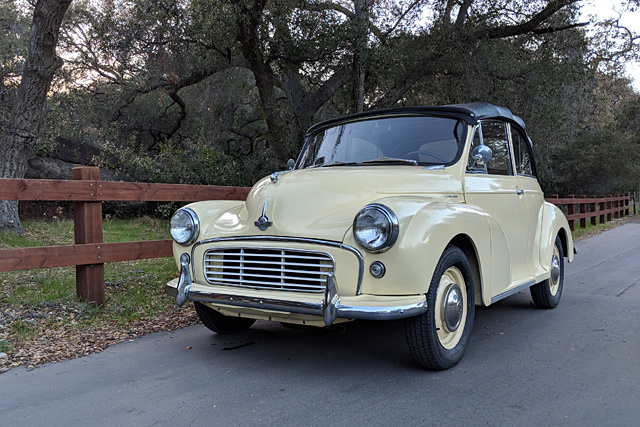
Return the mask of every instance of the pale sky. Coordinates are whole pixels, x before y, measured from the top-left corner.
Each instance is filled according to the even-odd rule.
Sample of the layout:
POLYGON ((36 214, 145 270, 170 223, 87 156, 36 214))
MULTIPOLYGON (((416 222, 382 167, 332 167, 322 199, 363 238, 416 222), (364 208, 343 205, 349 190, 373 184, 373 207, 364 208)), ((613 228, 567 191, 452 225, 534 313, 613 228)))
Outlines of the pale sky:
MULTIPOLYGON (((616 18, 620 16, 622 8, 620 7, 621 0, 583 0, 582 5, 582 13, 583 19, 588 19, 588 15, 596 15, 599 19, 616 18)), ((636 32, 640 33, 640 10, 633 12, 626 12, 622 15, 620 20, 621 24, 636 32)), ((632 79, 635 90, 640 92, 640 61, 628 62, 625 68, 627 76, 632 79)))

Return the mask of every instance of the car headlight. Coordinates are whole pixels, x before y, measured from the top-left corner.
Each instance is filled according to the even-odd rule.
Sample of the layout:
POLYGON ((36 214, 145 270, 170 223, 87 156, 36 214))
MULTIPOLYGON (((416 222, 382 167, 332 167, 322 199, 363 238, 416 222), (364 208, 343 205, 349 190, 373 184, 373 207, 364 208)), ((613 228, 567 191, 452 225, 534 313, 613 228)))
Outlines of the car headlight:
POLYGON ((357 243, 368 252, 377 253, 383 252, 392 247, 397 239, 399 230, 398 219, 394 212, 386 206, 379 204, 371 204, 366 206, 354 217, 353 230, 354 237, 357 243))
POLYGON ((183 208, 176 211, 172 217, 170 223, 170 233, 175 242, 181 245, 188 245, 192 243, 197 239, 199 232, 199 220, 195 212, 188 208, 183 208))

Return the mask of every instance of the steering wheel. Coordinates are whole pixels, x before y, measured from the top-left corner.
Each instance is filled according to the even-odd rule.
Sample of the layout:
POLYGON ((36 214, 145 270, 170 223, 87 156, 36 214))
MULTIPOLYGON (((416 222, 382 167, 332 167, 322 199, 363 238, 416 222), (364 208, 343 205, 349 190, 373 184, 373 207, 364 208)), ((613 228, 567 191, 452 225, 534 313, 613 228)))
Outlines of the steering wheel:
POLYGON ((416 151, 412 151, 405 154, 405 156, 409 156, 415 154, 423 155, 427 155, 432 157, 444 163, 447 163, 448 161, 442 157, 433 153, 425 151, 418 150, 416 151))

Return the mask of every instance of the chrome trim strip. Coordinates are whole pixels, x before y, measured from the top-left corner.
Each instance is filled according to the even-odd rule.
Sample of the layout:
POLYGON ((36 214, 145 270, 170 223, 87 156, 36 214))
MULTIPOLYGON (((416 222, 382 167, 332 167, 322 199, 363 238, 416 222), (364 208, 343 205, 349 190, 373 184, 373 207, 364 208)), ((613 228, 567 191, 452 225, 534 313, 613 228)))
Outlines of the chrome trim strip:
POLYGON ((401 306, 387 307, 374 307, 352 306, 347 306, 341 305, 338 307, 339 317, 367 320, 391 320, 412 317, 423 313, 427 311, 427 303, 425 301, 420 303, 401 306))
MULTIPOLYGON (((328 246, 349 251, 356 256, 359 262, 359 267, 358 282, 356 291, 356 295, 360 295, 362 291, 362 283, 364 272, 364 259, 362 255, 356 248, 337 242, 317 239, 289 237, 273 236, 237 236, 233 237, 228 237, 207 239, 196 242, 192 247, 191 252, 191 256, 193 259, 195 247, 205 244, 223 242, 240 242, 244 241, 255 242, 263 241, 274 242, 289 242, 293 243, 314 244, 328 246)), ((192 263, 192 269, 193 277, 195 277, 195 263, 192 263)), ((273 249, 266 246, 265 249, 273 249)))
POLYGON ((181 299, 209 303, 217 305, 249 308, 279 312, 303 314, 323 317, 325 325, 330 326, 338 318, 376 320, 391 320, 415 316, 428 311, 426 296, 422 301, 412 304, 397 306, 344 306, 340 304, 340 297, 337 291, 335 276, 329 275, 327 288, 322 302, 305 302, 266 298, 231 295, 197 290, 192 292, 189 286, 180 288, 180 283, 185 283, 189 276, 188 269, 183 269, 181 274, 177 291, 172 286, 166 285, 166 292, 171 295, 177 294, 177 301, 181 299))
POLYGON ((522 290, 530 287, 536 283, 535 281, 531 281, 525 283, 510 290, 504 292, 496 296, 492 297, 491 301, 491 305, 492 304, 507 297, 512 295, 522 290))
POLYGON ((189 291, 189 300, 222 305, 284 312, 288 312, 312 315, 322 315, 323 303, 287 301, 267 298, 261 298, 222 294, 212 293, 201 291, 189 291))

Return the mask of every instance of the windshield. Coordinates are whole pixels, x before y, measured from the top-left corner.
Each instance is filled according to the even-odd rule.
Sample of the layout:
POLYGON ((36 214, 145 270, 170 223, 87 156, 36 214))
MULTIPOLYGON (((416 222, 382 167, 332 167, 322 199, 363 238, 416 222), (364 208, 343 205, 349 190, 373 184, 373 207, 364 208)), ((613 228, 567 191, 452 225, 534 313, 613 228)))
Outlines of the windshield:
POLYGON ((304 168, 324 166, 397 164, 416 165, 450 165, 458 159, 463 146, 467 126, 457 119, 453 118, 418 116, 394 116, 396 117, 377 118, 337 124, 332 127, 321 129, 309 137, 297 163, 297 168, 304 168))

